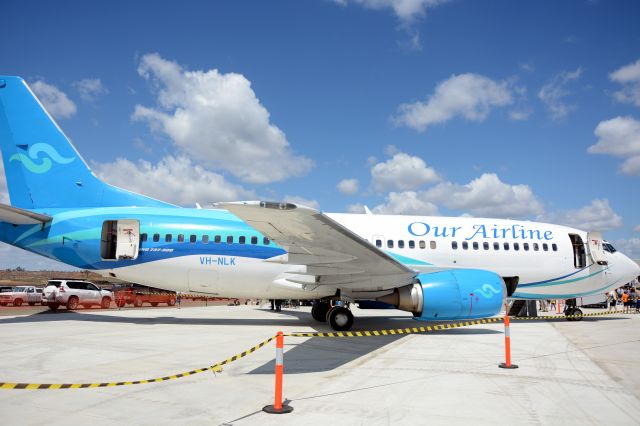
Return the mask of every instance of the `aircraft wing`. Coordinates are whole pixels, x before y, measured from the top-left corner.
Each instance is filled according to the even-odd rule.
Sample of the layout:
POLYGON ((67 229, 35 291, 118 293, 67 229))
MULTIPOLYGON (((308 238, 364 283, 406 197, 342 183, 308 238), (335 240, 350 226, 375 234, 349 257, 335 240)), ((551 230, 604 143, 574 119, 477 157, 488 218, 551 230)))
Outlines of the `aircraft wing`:
POLYGON ((52 220, 52 217, 47 215, 37 213, 17 208, 4 204, 0 204, 0 222, 4 222, 17 225, 43 224, 52 220))
POLYGON ((273 259, 284 263, 307 266, 306 272, 287 278, 288 281, 303 284, 334 285, 361 291, 381 291, 412 283, 416 272, 408 268, 351 231, 317 210, 307 207, 293 204, 261 201, 219 203, 214 206, 228 210, 275 242, 289 253, 281 259, 273 259))

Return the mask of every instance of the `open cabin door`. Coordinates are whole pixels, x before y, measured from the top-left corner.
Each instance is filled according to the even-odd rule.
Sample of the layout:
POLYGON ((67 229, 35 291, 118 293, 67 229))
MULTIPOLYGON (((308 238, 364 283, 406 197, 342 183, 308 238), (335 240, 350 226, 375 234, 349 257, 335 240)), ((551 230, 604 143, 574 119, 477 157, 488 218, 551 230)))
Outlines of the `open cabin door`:
POLYGON ((121 219, 119 220, 105 221, 102 228, 101 247, 101 255, 104 260, 113 260, 136 259, 139 253, 140 229, 139 221, 131 219, 121 219))
POLYGON ((588 232, 587 237, 588 244, 589 250, 590 255, 594 262, 600 265, 607 265, 608 263, 604 253, 602 234, 599 232, 588 232))

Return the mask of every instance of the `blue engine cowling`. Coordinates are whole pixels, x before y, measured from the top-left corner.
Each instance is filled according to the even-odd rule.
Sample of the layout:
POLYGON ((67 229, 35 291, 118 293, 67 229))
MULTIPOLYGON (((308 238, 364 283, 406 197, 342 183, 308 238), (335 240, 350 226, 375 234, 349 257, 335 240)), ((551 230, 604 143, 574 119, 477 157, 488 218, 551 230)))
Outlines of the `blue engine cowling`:
POLYGON ((493 316, 499 313, 503 307, 506 295, 506 287, 501 277, 491 271, 470 269, 461 269, 422 274, 416 276, 422 289, 422 311, 414 313, 414 319, 427 321, 434 320, 448 320, 481 318, 493 316))

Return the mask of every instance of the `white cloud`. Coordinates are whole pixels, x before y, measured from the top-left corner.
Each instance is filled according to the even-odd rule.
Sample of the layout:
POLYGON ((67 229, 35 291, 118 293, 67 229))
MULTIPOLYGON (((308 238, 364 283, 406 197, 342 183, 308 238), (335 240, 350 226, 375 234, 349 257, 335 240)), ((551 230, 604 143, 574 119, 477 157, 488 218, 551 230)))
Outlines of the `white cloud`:
POLYGON ((54 118, 59 119, 69 118, 77 112, 77 108, 74 102, 69 99, 67 95, 55 86, 47 83, 42 80, 38 80, 29 84, 29 85, 33 91, 40 100, 46 109, 54 118))
POLYGON ((509 112, 509 115, 512 120, 517 121, 523 121, 528 119, 532 111, 528 110, 514 110, 509 112))
POLYGON ((270 122, 269 112, 260 102, 251 87, 251 83, 242 74, 230 73, 224 74, 215 69, 207 71, 187 71, 175 62, 168 61, 155 54, 143 55, 137 72, 153 84, 157 92, 157 106, 153 108, 137 105, 133 116, 135 120, 147 121, 153 129, 169 136, 175 144, 194 160, 204 165, 228 171, 244 181, 254 183, 267 183, 305 174, 313 167, 313 162, 308 158, 294 154, 283 132, 270 122))
POLYGON ((66 271, 74 271, 79 269, 32 253, 12 246, 4 243, 0 242, 0 269, 4 269, 22 267, 28 270, 43 270, 66 271))
POLYGON ((575 109, 575 106, 566 104, 563 99, 572 94, 566 87, 570 82, 578 79, 582 73, 582 68, 578 67, 575 71, 564 71, 559 73, 546 83, 538 92, 538 98, 547 105, 554 120, 558 120, 566 117, 571 110, 575 109))
POLYGON ((76 89, 83 100, 90 102, 94 101, 100 96, 109 93, 108 89, 104 86, 99 78, 87 78, 77 81, 72 84, 76 89))
POLYGON ((349 213, 360 214, 364 214, 365 212, 365 207, 364 205, 360 203, 355 203, 357 204, 351 204, 347 206, 346 211, 349 213))
POLYGON ((337 185, 337 189, 342 193, 348 195, 352 195, 357 193, 359 189, 359 180, 352 178, 350 179, 344 179, 340 181, 337 185))
POLYGON ((640 238, 631 238, 629 239, 619 239, 610 241, 616 249, 632 259, 640 260, 640 238))
POLYGON ((421 158, 400 152, 395 154, 393 157, 385 162, 377 163, 371 168, 372 184, 375 191, 380 192, 391 189, 404 191, 418 188, 423 184, 436 182, 440 179, 435 170, 427 165, 421 158))
POLYGON ((622 218, 610 207, 608 199, 593 199, 590 205, 581 208, 543 215, 537 218, 539 220, 564 225, 587 231, 605 231, 621 227, 622 225, 622 218))
POLYGON ((289 195, 285 195, 284 200, 286 202, 304 206, 313 208, 319 210, 320 206, 318 201, 309 199, 306 199, 302 197, 289 195))
POLYGON ((626 159, 620 168, 624 174, 633 175, 640 175, 640 121, 628 116, 625 117, 619 116, 612 119, 600 122, 594 131, 595 135, 599 138, 597 143, 588 148, 588 153, 606 154, 626 159))
POLYGON ((4 171, 4 167, 2 158, 2 154, 0 152, 0 203, 5 204, 9 204, 9 202, 8 189, 4 171))
POLYGON ((346 5, 352 3, 358 4, 366 8, 374 10, 381 10, 390 9, 402 22, 411 22, 418 18, 424 17, 428 8, 431 8, 449 1, 450 0, 334 0, 337 4, 346 5))
POLYGON ((485 120, 493 108, 504 106, 513 103, 513 94, 507 81, 498 82, 477 74, 468 73, 459 75, 454 75, 438 84, 434 93, 426 101, 400 105, 397 116, 392 120, 398 125, 404 125, 421 132, 431 125, 445 122, 457 116, 473 121, 479 122, 485 120))
POLYGON ((543 207, 528 185, 512 185, 502 182, 496 174, 486 173, 464 185, 447 182, 439 184, 423 193, 422 199, 439 205, 443 205, 450 209, 467 211, 476 216, 504 217, 508 218, 523 217, 542 213, 543 207))
POLYGON ((438 209, 436 205, 422 198, 423 193, 412 191, 405 191, 403 192, 390 192, 385 198, 385 203, 374 207, 373 212, 380 214, 393 214, 416 215, 429 216, 438 214, 438 209))
POLYGON ((621 102, 631 103, 637 106, 640 106, 640 58, 634 63, 628 64, 611 73, 608 77, 613 81, 618 83, 623 86, 621 90, 614 93, 616 99, 621 102))
POLYGON ((193 164, 191 160, 184 156, 166 156, 155 165, 143 160, 134 163, 126 159, 120 158, 112 163, 96 163, 93 167, 98 177, 113 185, 168 202, 180 205, 192 206, 197 202, 202 204, 211 202, 228 201, 243 199, 255 199, 255 193, 242 187, 226 181, 222 175, 209 171, 198 165, 193 164))

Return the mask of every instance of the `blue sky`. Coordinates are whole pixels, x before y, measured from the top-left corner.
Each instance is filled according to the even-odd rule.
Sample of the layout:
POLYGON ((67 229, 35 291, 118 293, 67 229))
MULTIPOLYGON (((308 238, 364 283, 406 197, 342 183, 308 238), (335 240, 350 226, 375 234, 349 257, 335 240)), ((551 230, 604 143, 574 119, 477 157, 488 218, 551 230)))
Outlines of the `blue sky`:
MULTIPOLYGON (((137 2, 40 2, 4 0, 0 22, 0 38, 4 40, 0 74, 20 75, 27 80, 98 175, 114 184, 187 206, 221 200, 266 198, 299 201, 329 211, 362 211, 363 204, 380 213, 491 216, 551 221, 601 231, 621 249, 640 259, 640 210, 638 206, 640 167, 640 6, 636 1, 594 1, 350 0, 137 2)), ((51 265, 1 245, 0 268, 29 263, 37 268, 51 265)), ((0 201, 7 202, 5 184, 0 181, 0 201)))

